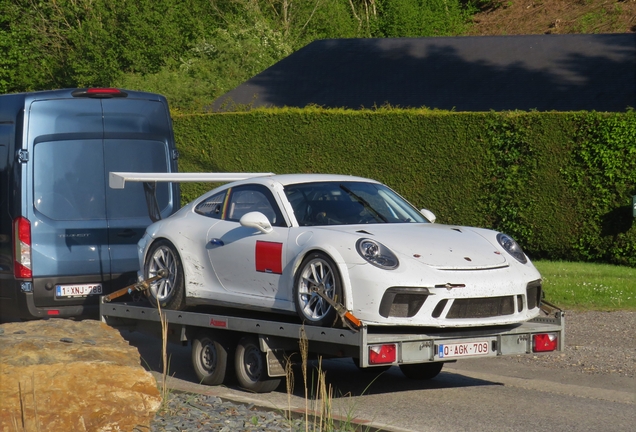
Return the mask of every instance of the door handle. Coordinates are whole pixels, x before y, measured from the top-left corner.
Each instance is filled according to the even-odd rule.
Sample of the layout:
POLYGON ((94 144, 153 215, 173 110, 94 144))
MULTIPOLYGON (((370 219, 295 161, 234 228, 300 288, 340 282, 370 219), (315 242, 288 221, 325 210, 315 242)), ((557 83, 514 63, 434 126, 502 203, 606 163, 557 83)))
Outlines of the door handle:
POLYGON ((125 229, 125 230, 119 232, 117 235, 119 237, 129 238, 134 236, 135 235, 135 231, 131 229, 125 229))

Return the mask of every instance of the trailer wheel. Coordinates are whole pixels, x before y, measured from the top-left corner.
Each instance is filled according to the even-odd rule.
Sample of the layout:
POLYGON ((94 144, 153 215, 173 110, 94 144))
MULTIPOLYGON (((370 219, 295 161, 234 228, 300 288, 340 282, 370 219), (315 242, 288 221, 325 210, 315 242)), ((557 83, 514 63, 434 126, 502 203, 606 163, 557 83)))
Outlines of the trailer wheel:
POLYGON ((223 384, 230 373, 233 362, 229 361, 231 350, 226 338, 209 331, 202 331, 192 340, 192 363, 196 374, 202 384, 213 386, 223 384))
POLYGON ((327 295, 332 299, 336 298, 338 302, 342 303, 343 299, 341 279, 336 265, 330 257, 321 252, 312 252, 304 258, 295 276, 294 283, 294 299, 297 313, 303 322, 317 326, 334 326, 338 318, 336 310, 325 300, 312 290, 315 287, 322 287, 327 295))
POLYGON ((164 308, 176 310, 183 310, 185 307, 185 295, 183 266, 179 255, 172 243, 167 240, 159 240, 153 244, 147 255, 144 271, 145 278, 149 278, 155 276, 159 270, 164 269, 168 271, 168 276, 151 284, 146 293, 151 304, 156 307, 158 302, 164 308))
POLYGON ((402 372, 407 378, 417 380, 428 380, 436 377, 441 371, 443 367, 444 363, 442 362, 433 362, 431 363, 405 364, 400 364, 399 367, 402 372))
POLYGON ((267 373, 266 359, 264 354, 260 349, 258 337, 250 335, 240 339, 236 347, 235 364, 236 376, 240 387, 256 393, 267 393, 276 389, 281 382, 281 378, 270 378, 267 373))

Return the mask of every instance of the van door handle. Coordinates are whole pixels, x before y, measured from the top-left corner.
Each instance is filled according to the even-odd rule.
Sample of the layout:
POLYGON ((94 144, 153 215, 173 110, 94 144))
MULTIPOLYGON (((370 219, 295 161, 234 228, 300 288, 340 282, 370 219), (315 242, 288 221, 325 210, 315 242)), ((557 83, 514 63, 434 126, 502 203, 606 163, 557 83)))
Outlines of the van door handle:
POLYGON ((118 237, 122 237, 127 238, 133 237, 135 235, 135 231, 131 229, 126 229, 118 233, 117 234, 118 237))

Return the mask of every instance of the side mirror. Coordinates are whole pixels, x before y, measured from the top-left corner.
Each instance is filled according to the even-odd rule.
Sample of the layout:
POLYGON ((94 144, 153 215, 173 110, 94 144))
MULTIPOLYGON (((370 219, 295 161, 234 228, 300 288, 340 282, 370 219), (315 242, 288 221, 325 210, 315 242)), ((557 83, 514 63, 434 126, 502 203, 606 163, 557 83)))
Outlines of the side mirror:
POLYGON ((436 219, 436 217, 430 210, 426 209, 421 209, 420 212, 424 217, 430 221, 430 223, 435 223, 436 219))
POLYGON ((265 234, 269 233, 273 230, 272 226, 268 219, 263 213, 259 212, 249 212, 242 216, 239 221, 242 226, 250 228, 254 228, 265 234))

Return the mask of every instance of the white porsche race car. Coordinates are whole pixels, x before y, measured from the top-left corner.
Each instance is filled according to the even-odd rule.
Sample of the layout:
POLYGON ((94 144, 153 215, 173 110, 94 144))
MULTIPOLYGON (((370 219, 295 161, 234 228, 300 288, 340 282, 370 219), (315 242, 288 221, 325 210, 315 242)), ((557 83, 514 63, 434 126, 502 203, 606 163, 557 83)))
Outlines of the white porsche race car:
POLYGON ((149 278, 166 268, 169 276, 151 285, 148 295, 152 302, 175 310, 197 305, 215 305, 252 310, 297 314, 304 323, 321 326, 338 325, 339 315, 322 293, 368 324, 443 327, 503 325, 526 321, 538 315, 542 295, 541 276, 516 242, 505 234, 479 228, 434 224, 435 216, 428 210, 419 211, 387 186, 370 179, 336 175, 297 174, 263 176, 230 183, 209 192, 188 204, 173 215, 150 226, 138 245, 141 278, 149 278))

